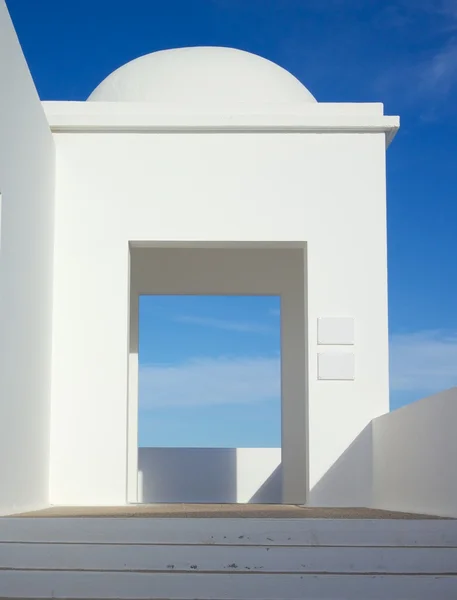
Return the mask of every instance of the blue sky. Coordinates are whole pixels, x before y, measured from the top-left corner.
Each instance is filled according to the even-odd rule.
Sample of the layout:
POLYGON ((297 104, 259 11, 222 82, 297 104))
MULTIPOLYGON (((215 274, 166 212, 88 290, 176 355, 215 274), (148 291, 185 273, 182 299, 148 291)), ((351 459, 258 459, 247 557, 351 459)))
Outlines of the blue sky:
MULTIPOLYGON (((275 61, 296 75, 320 101, 383 101, 387 113, 401 115, 401 129, 388 152, 389 299, 391 350, 391 405, 392 409, 457 383, 457 0, 77 0, 6 0, 42 100, 84 100, 105 76, 132 58, 160 49, 192 45, 226 45, 248 50, 275 61)), ((216 445, 277 445, 279 432, 279 402, 273 391, 277 388, 278 323, 275 319, 275 299, 155 299, 143 300, 141 314, 142 403, 140 442, 216 445), (224 402, 202 384, 210 376, 224 381, 224 402), (179 379, 189 398, 184 405, 177 388, 166 384, 179 379), (166 357, 157 353, 156 337, 165 340, 166 357), (161 401, 153 405, 147 385, 161 401), (166 400, 158 386, 174 395, 166 400), (198 440, 189 437, 194 426, 198 440)))
POLYGON ((140 300, 140 404, 139 445, 148 445, 152 439, 158 445, 245 447, 281 446, 280 424, 280 297, 168 296, 142 296, 140 300))

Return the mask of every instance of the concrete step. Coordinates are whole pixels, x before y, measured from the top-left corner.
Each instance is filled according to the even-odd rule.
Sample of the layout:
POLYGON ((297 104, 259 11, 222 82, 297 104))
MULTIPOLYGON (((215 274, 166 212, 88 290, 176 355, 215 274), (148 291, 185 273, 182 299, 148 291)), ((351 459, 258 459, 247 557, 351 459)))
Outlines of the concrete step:
POLYGON ((178 600, 324 600, 455 600, 457 596, 457 576, 395 575, 368 575, 264 574, 256 575, 216 573, 207 574, 106 572, 3 571, 0 575, 0 598, 43 599, 79 599, 156 600, 161 599, 178 600))
POLYGON ((339 519, 254 519, 194 518, 190 519, 172 518, 29 518, 0 518, 0 542, 47 542, 155 544, 200 544, 223 545, 303 546, 418 547, 457 547, 457 520, 339 519))
POLYGON ((197 572, 246 573, 326 573, 439 574, 457 573, 457 548, 423 548, 349 547, 251 546, 169 545, 85 544, 37 543, 33 544, 19 543, 2 543, 0 547, 0 569, 75 571, 197 572))
POLYGON ((242 519, 61 518, 2 518, 0 522, 0 599, 19 599, 164 600, 319 600, 455 600, 457 596, 457 520, 260 519, 242 519))

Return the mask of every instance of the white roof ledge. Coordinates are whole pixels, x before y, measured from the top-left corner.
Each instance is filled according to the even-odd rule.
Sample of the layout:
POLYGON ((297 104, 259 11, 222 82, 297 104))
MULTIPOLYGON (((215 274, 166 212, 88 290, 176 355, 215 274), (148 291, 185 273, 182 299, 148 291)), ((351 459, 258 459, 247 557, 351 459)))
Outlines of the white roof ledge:
POLYGON ((399 127, 399 117, 383 115, 382 104, 326 104, 320 103, 304 105, 266 104, 254 107, 245 105, 195 108, 189 107, 137 103, 99 102, 95 103, 75 102, 42 102, 51 130, 56 133, 71 132, 125 133, 142 132, 224 132, 317 133, 386 133, 386 145, 390 144, 399 127))

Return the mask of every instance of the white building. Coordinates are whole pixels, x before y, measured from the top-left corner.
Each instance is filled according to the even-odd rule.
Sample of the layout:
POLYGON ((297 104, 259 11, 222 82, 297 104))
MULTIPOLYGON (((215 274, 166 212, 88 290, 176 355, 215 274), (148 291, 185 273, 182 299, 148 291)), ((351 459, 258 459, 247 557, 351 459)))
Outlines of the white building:
POLYGON ((237 452, 238 500, 247 502, 281 464, 281 496, 266 501, 323 506, 361 506, 457 515, 457 478, 441 474, 451 471, 457 447, 453 430, 456 394, 453 390, 383 417, 389 410, 386 215, 386 149, 399 127, 399 117, 384 115, 382 104, 319 103, 297 79, 277 65, 246 52, 224 48, 187 48, 153 53, 126 64, 104 80, 85 102, 40 102, 5 7, 0 2, 0 302, 0 512, 5 515, 52 505, 115 506, 138 502, 137 384, 138 366, 138 294, 273 294, 281 296, 282 360, 282 452, 259 449, 237 452))

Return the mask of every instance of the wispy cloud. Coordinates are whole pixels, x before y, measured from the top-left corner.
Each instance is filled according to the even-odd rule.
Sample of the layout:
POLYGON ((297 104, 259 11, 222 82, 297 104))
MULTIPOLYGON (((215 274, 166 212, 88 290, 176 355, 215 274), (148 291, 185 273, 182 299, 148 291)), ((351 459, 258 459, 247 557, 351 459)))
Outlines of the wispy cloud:
MULTIPOLYGON (((172 365, 154 364, 141 366, 139 371, 140 407, 144 410, 167 407, 215 405, 227 404, 238 405, 257 403, 280 398, 280 357, 203 357, 172 365)), ((396 392, 414 392, 418 397, 443 390, 457 385, 457 332, 433 331, 420 331, 420 332, 392 335, 390 342, 390 373, 391 391, 396 392)))
POLYGON ((268 334, 274 331, 270 326, 259 323, 253 322, 235 321, 208 317, 190 316, 178 316, 173 319, 177 322, 191 325, 243 333, 247 333, 268 334))
POLYGON ((426 394, 446 389, 457 385, 457 332, 433 331, 422 331, 408 334, 395 334, 391 336, 390 347, 390 362, 391 390, 395 392, 414 392, 426 394))
POLYGON ((415 20, 425 15, 430 18, 429 26, 434 33, 442 31, 452 31, 457 29, 457 4, 455 0, 396 0, 395 4, 386 2, 376 16, 376 22, 380 25, 386 26, 390 28, 403 29, 414 24, 415 20))
POLYGON ((443 19, 442 28, 450 30, 457 30, 457 4, 456 0, 403 0, 403 3, 410 7, 413 10, 421 10, 432 16, 436 16, 443 19))
POLYGON ((406 34, 413 30, 418 31, 415 42, 416 46, 415 52, 397 61, 398 62, 379 76, 375 84, 377 90, 388 94, 395 93, 395 97, 406 103, 413 104, 418 103, 424 106, 422 113, 425 118, 432 118, 437 107, 448 101, 451 95, 457 88, 457 0, 402 0, 394 5, 387 5, 377 18, 386 28, 397 30, 397 34, 406 34), (422 29, 418 29, 418 19, 422 19, 422 29), (422 40, 421 46, 417 46, 418 40, 422 40), (423 30, 423 23, 427 23, 427 27, 423 30))
POLYGON ((203 357, 174 365, 163 365, 157 364, 141 366, 139 372, 139 396, 140 408, 145 410, 161 407, 194 406, 222 404, 250 404, 280 398, 280 357, 233 357, 208 358, 203 357))
POLYGON ((457 83, 457 35, 449 40, 445 46, 439 49, 421 64, 418 70, 418 75, 420 78, 420 89, 425 93, 430 93, 443 95, 447 95, 457 83))

